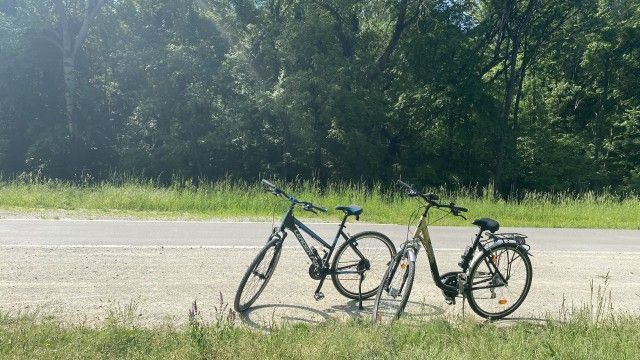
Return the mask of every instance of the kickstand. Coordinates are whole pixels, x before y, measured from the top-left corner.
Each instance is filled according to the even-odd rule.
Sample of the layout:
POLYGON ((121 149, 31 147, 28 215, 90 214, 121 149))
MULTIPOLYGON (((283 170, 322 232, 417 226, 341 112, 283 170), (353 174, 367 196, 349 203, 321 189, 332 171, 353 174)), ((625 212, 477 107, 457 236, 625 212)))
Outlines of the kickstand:
POLYGON ((364 309, 362 303, 363 300, 362 295, 362 283, 364 279, 365 276, 364 273, 360 273, 359 288, 359 310, 363 310, 364 309))
POLYGON ((459 274, 458 276, 458 280, 459 292, 462 296, 462 317, 464 320, 465 314, 465 310, 466 290, 466 274, 459 274))
POLYGON ((462 298, 462 317, 464 320, 465 316, 465 301, 466 299, 465 294, 463 291, 462 298))

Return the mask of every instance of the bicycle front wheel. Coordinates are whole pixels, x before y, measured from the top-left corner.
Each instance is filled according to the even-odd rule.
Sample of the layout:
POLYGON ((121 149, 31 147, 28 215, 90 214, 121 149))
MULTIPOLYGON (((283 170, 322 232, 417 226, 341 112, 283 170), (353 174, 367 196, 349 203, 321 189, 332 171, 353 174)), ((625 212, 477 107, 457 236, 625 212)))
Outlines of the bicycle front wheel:
POLYGON ((335 287, 343 296, 353 299, 359 299, 361 289, 363 300, 375 295, 380 284, 386 268, 396 254, 395 247, 389 238, 383 234, 376 232, 363 232, 353 236, 340 246, 337 252, 332 265, 332 280, 335 287), (363 276, 361 285, 361 276, 363 276))
POLYGON ((415 263, 409 259, 408 252, 414 250, 407 250, 397 255, 393 262, 389 265, 377 292, 373 309, 372 319, 374 322, 387 323, 397 319, 401 316, 408 301, 411 291, 415 274, 415 263))
POLYGON ((282 248, 282 239, 275 235, 263 248, 254 259, 248 268, 239 285, 234 302, 234 308, 237 312, 241 312, 249 308, 258 298, 266 286, 274 272, 279 259, 282 248))
POLYGON ((500 319, 514 312, 522 303, 526 297, 530 288, 532 280, 532 267, 529 257, 524 249, 514 244, 505 243, 495 247, 472 265, 467 281, 467 296, 470 307, 477 314, 482 317, 493 320, 500 319))

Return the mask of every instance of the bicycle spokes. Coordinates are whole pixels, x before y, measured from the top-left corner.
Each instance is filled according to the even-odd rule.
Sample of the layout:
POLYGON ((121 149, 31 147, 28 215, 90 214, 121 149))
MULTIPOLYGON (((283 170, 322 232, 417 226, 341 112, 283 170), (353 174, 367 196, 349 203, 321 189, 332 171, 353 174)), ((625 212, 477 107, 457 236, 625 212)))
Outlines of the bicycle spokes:
POLYGON ((517 247, 506 244, 499 246, 477 263, 470 271, 470 281, 468 285, 469 301, 471 306, 479 315, 490 318, 499 318, 507 315, 517 308, 528 292, 531 280, 531 265, 523 250, 517 247))

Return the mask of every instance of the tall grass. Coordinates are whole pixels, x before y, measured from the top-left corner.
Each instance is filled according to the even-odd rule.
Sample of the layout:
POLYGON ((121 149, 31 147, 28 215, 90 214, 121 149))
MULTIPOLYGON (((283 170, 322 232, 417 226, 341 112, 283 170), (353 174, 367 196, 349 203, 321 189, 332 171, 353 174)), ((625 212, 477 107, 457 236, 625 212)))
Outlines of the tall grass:
POLYGON ((565 322, 551 321, 524 321, 505 326, 458 319, 453 321, 442 318, 410 322, 399 321, 390 325, 374 325, 360 318, 343 322, 335 320, 315 325, 284 325, 267 333, 242 326, 219 322, 205 323, 191 320, 188 325, 180 326, 167 325, 150 329, 128 325, 125 321, 109 321, 96 327, 81 325, 66 325, 56 320, 0 315, 0 358, 5 359, 202 359, 398 359, 476 359, 480 358, 505 359, 640 359, 640 318, 627 316, 609 317, 596 322, 587 316, 577 317, 565 322))
POLYGON ((195 301, 187 313, 189 322, 181 325, 169 322, 154 328, 138 326, 138 312, 130 307, 109 312, 109 316, 104 322, 94 326, 65 323, 53 317, 36 313, 11 315, 0 312, 0 359, 293 359, 440 359, 640 359, 640 316, 613 312, 608 274, 602 283, 591 282, 591 300, 579 307, 561 307, 558 314, 549 314, 537 319, 527 319, 494 322, 479 322, 473 317, 443 315, 427 318, 407 317, 388 325, 371 324, 368 317, 358 317, 343 321, 335 319, 315 325, 295 323, 272 325, 268 332, 254 329, 239 322, 237 316, 224 301, 221 295, 219 304, 213 307, 214 315, 209 321, 203 320, 195 301))
MULTIPOLYGON (((270 218, 275 211, 277 217, 287 206, 285 199, 278 199, 263 190, 258 181, 251 183, 227 180, 212 182, 176 179, 169 185, 160 185, 153 181, 130 178, 121 178, 105 182, 92 182, 73 183, 57 180, 19 178, 10 180, 0 179, 0 208, 18 212, 60 212, 80 216, 124 216, 145 218, 188 219, 235 218, 256 220, 270 218)), ((633 194, 621 195, 609 191, 575 194, 568 192, 547 193, 525 192, 518 198, 503 199, 494 197, 492 188, 464 188, 452 189, 424 189, 439 194, 443 202, 453 201, 470 209, 468 217, 493 217, 506 226, 601 228, 617 228, 640 229, 640 196, 633 194)), ((400 190, 385 188, 379 184, 369 187, 356 183, 331 183, 322 189, 314 181, 301 181, 280 185, 284 190, 300 199, 331 208, 340 204, 358 204, 365 209, 361 219, 368 222, 406 224, 410 215, 420 204, 418 200, 407 198, 400 190)), ((326 221, 337 221, 339 214, 334 211, 318 216, 300 211, 299 216, 326 221)), ((445 217, 436 224, 443 225, 465 225, 469 222, 458 218, 445 217)), ((445 214, 434 212, 434 220, 445 214)))

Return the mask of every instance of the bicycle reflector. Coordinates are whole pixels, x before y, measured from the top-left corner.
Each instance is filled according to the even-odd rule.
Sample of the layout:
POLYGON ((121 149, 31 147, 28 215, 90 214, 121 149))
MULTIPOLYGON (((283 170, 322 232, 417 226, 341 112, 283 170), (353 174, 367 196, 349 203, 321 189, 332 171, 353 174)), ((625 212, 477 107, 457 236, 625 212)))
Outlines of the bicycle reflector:
POLYGON ((500 305, 504 305, 507 304, 507 299, 503 298, 500 298, 498 301, 498 302, 500 305))

